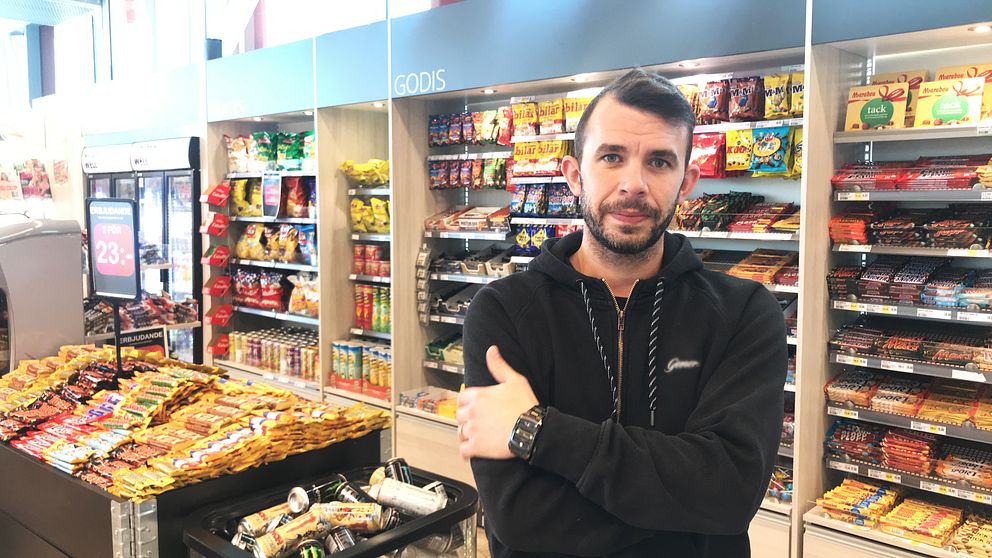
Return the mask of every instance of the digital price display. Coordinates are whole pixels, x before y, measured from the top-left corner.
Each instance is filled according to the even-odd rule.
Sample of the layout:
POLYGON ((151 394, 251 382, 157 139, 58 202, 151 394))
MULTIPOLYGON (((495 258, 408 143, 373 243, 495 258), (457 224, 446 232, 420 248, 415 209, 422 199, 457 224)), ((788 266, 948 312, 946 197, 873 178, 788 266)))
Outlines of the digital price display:
POLYGON ((94 294, 101 297, 128 300, 136 299, 140 293, 140 263, 138 257, 138 237, 137 206, 135 200, 123 199, 98 199, 92 198, 87 200, 87 213, 88 245, 94 294))

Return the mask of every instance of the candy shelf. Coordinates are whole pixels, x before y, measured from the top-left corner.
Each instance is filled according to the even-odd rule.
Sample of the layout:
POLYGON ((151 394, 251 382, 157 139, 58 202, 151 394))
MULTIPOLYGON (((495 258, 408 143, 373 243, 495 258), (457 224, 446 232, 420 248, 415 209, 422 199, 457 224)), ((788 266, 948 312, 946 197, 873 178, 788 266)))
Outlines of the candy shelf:
POLYGON ((428 238, 463 239, 464 240, 486 240, 505 241, 509 239, 510 235, 510 231, 425 231, 423 237, 428 238))
POLYGON ((439 370, 450 373, 460 375, 464 375, 464 366, 462 365, 453 364, 442 361, 432 360, 423 360, 423 367, 439 370))
POLYGON ((575 140, 575 133, 563 133, 561 134, 549 134, 530 136, 513 136, 510 141, 513 143, 521 143, 541 141, 566 140, 575 140))
POLYGON ((266 268, 318 272, 320 266, 316 266, 301 264, 287 263, 274 261, 260 260, 254 260, 231 258, 229 262, 233 265, 237 265, 266 268))
POLYGON ((936 477, 926 477, 900 471, 895 469, 850 460, 828 457, 824 460, 827 468, 863 476, 873 479, 909 487, 946 496, 965 501, 983 504, 992 505, 992 491, 974 487, 963 487, 957 483, 940 479, 936 477))
POLYGON ((791 504, 781 502, 775 499, 765 497, 760 504, 761 509, 788 516, 791 512, 792 508, 791 504))
POLYGON ((782 457, 790 458, 790 459, 794 457, 794 446, 790 445, 785 445, 783 444, 779 446, 778 455, 782 457))
POLYGON ((375 283, 384 284, 390 284, 392 279, 388 276, 377 276, 358 274, 349 274, 349 280, 354 281, 375 283))
MULTIPOLYGON (((199 321, 177 324, 164 324, 122 331, 121 334, 130 334, 163 329, 168 331, 197 328, 203 324, 199 321)), ((115 336, 114 331, 105 333, 85 336, 85 341, 89 343, 113 339, 115 336)))
POLYGON ((323 391, 327 394, 343 398, 368 404, 380 408, 390 410, 391 406, 390 402, 363 394, 342 389, 330 387, 325 387, 323 391))
POLYGON ((264 175, 273 174, 278 174, 285 177, 293 177, 316 176, 316 173, 311 171, 266 171, 264 172, 249 172, 227 173, 225 178, 232 179, 255 178, 260 178, 264 175))
POLYGON ((421 418, 433 421, 449 427, 457 427, 458 425, 457 420, 432 413, 426 412, 415 408, 397 405, 396 410, 397 413, 421 418))
POLYGON ((501 158, 512 158, 512 151, 506 150, 507 151, 485 152, 464 154, 455 154, 433 155, 426 157, 426 161, 439 161, 462 160, 488 159, 501 158))
POLYGON ((957 190, 948 190, 914 191, 905 190, 901 191, 842 192, 835 192, 834 201, 848 201, 852 202, 873 201, 938 201, 957 202, 961 201, 982 202, 992 201, 992 190, 955 189, 957 190))
POLYGON ((510 180, 511 183, 520 185, 527 184, 563 183, 567 183, 565 176, 552 176, 550 177, 512 177, 510 180))
POLYGON ((316 224, 319 220, 315 218, 275 217, 264 217, 242 216, 233 216, 228 219, 232 222, 245 222, 268 223, 304 224, 316 224))
POLYGON ((992 372, 984 372, 903 360, 897 359, 885 359, 875 356, 855 354, 847 354, 831 350, 828 362, 842 364, 914 374, 983 383, 992 383, 992 372))
POLYGON ((431 322, 460 325, 464 325, 465 320, 464 317, 456 316, 442 315, 432 314, 429 318, 431 322))
POLYGON ((803 519, 806 523, 823 527, 831 530, 849 534, 862 538, 932 557, 939 558, 968 558, 968 555, 947 550, 885 533, 880 530, 853 524, 831 518, 818 506, 803 514, 803 519))
POLYGON ((214 359, 214 364, 231 372, 240 373, 235 375, 251 380, 262 380, 278 387, 284 387, 314 400, 320 400, 321 395, 320 387, 317 382, 272 372, 242 363, 219 359, 214 359))
POLYGON ((285 321, 317 326, 319 323, 319 319, 290 313, 284 313, 241 306, 233 306, 234 311, 246 314, 251 314, 285 321))
POLYGON ((429 277, 431 280, 440 281, 456 282, 478 284, 488 284, 500 278, 501 277, 496 277, 484 275, 461 274, 431 273, 429 277))
POLYGON ((672 230, 669 232, 680 234, 688 238, 719 239, 760 241, 769 241, 798 242, 800 236, 799 232, 793 233, 747 233, 720 231, 688 231, 672 230))
POLYGON ((380 187, 378 188, 351 188, 347 190, 349 196, 388 196, 392 193, 389 187, 380 187))
POLYGON ((984 126, 957 126, 945 128, 912 128, 846 132, 834 132, 832 141, 836 144, 875 142, 930 141, 936 140, 984 137, 990 136, 988 124, 984 126))
POLYGON ((835 310, 840 310, 878 315, 884 315, 936 321, 946 321, 970 323, 992 324, 992 312, 986 311, 968 311, 964 309, 910 305, 899 305, 852 302, 833 299, 830 307, 835 310))
POLYGON ((964 426, 921 420, 908 416, 875 411, 867 408, 859 407, 849 404, 842 405, 831 402, 826 404, 828 415, 923 432, 984 443, 992 443, 992 431, 980 430, 966 422, 964 426))
POLYGON ((512 224, 527 225, 554 225, 581 226, 585 223, 584 219, 578 218, 543 218, 521 217, 511 217, 510 222, 512 224))
POLYGON ((377 332, 370 330, 358 328, 351 328, 349 331, 351 335, 362 337, 367 337, 385 340, 392 340, 392 333, 387 333, 377 332))
POLYGON ((744 122, 730 122, 718 124, 704 125, 698 125, 693 129, 693 134, 719 132, 725 132, 731 130, 755 129, 777 127, 786 127, 803 126, 803 118, 789 118, 787 119, 771 120, 744 122))
POLYGON ((391 234, 363 233, 351 233, 351 239, 357 241, 382 242, 391 242, 391 234))
POLYGON ((987 258, 992 257, 992 251, 983 249, 957 249, 891 246, 883 245, 865 245, 835 244, 832 249, 834 252, 867 253, 890 255, 949 257, 987 258))

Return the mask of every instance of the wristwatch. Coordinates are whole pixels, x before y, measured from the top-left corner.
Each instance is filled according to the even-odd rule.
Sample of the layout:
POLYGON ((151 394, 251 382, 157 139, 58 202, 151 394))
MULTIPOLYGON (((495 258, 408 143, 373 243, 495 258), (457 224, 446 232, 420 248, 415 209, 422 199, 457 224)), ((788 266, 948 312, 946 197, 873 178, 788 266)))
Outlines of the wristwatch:
POLYGON ((517 457, 529 462, 533 453, 537 436, 540 431, 547 409, 539 405, 535 406, 520 415, 512 429, 508 444, 509 450, 517 457))

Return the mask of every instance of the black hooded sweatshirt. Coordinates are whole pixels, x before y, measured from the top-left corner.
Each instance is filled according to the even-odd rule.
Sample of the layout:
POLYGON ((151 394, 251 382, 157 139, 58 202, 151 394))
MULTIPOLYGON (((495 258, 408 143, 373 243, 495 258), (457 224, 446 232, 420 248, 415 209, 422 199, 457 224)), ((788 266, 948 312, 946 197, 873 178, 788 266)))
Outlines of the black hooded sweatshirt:
POLYGON ((760 284, 705 270, 684 236, 666 233, 661 273, 635 284, 623 315, 623 363, 618 367, 618 308, 604 281, 577 273, 568 260, 581 244, 581 231, 555 241, 550 239, 528 270, 491 283, 473 298, 464 328, 465 384, 472 387, 495 384, 484 359, 488 346, 497 345, 507 362, 528 379, 540 404, 549 407, 530 461, 473 459, 472 467, 487 520, 487 533, 494 558, 584 556, 689 558, 694 557, 734 558, 750 556, 747 529, 767 487, 776 456, 782 427, 784 382, 788 358, 783 314, 775 298, 760 284), (656 347, 657 358, 649 359, 649 345, 656 347), (619 406, 619 421, 612 417, 619 406))

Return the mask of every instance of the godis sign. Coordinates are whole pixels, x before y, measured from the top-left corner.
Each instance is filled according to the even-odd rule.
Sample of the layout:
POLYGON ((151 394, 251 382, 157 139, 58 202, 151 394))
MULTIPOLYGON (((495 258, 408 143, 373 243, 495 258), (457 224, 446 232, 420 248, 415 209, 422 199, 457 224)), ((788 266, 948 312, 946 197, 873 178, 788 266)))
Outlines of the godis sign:
POLYGON ((431 71, 426 71, 414 72, 398 75, 393 80, 393 94, 398 97, 407 96, 437 92, 445 90, 447 82, 443 77, 446 71, 444 68, 431 71))

